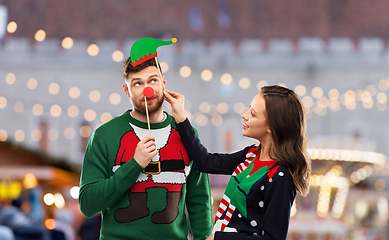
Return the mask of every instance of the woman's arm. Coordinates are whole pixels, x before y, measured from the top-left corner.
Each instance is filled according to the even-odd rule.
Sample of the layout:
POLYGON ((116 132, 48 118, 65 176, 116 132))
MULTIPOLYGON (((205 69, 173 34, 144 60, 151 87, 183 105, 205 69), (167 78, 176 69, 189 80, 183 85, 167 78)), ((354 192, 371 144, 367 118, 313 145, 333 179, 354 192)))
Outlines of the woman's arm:
POLYGON ((237 152, 231 154, 213 153, 209 153, 205 147, 201 143, 188 119, 186 119, 183 122, 176 124, 177 130, 179 133, 182 141, 190 157, 194 162, 198 170, 202 172, 217 174, 222 174, 231 175, 238 165, 246 159, 246 153, 254 146, 249 146, 237 152))
POLYGON ((164 96, 166 101, 171 104, 172 114, 176 121, 176 126, 182 141, 190 157, 194 162, 198 170, 202 172, 217 174, 224 174, 231 175, 237 166, 246 159, 246 153, 253 147, 251 146, 240 151, 230 154, 208 153, 207 149, 202 145, 188 119, 186 118, 184 108, 184 96, 173 91, 165 90, 164 96))

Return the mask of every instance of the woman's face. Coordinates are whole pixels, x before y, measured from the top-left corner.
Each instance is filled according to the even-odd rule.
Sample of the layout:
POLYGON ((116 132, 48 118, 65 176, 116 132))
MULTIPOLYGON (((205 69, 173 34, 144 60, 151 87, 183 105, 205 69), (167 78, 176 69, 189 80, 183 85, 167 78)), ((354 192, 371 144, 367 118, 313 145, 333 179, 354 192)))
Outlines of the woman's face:
POLYGON ((250 109, 242 115, 243 120, 244 120, 242 133, 244 136, 253 138, 258 140, 262 143, 265 143, 271 139, 271 134, 269 126, 267 122, 267 118, 265 102, 263 95, 260 93, 254 97, 251 103, 250 109))

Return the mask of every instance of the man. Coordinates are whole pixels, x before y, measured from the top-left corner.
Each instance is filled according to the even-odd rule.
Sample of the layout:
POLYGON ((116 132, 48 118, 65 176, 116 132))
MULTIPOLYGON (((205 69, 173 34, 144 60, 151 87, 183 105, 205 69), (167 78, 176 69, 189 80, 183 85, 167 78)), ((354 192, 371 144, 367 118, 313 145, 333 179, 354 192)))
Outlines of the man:
POLYGON ((166 78, 160 79, 155 59, 151 59, 133 67, 129 57, 124 63, 123 70, 125 81, 123 85, 124 91, 131 101, 133 108, 97 128, 91 137, 85 154, 81 178, 79 203, 82 213, 87 217, 91 217, 98 212, 102 212, 102 221, 100 239, 187 239, 188 233, 188 226, 185 211, 185 205, 189 215, 189 220, 194 239, 204 239, 211 234, 212 226, 212 218, 209 180, 206 174, 198 172, 188 155, 175 128, 175 122, 172 116, 163 111, 163 87, 166 83, 166 78), (146 99, 152 137, 149 134, 143 89, 150 86, 154 91, 153 96, 146 99))

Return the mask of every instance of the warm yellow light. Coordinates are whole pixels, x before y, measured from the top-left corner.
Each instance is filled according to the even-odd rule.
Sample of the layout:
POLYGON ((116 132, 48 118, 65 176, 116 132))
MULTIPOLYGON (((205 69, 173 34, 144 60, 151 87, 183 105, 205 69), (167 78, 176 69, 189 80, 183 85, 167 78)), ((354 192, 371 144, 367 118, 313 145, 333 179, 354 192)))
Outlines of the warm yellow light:
POLYGON ((8 135, 6 131, 2 129, 1 131, 0 129, 0 141, 6 141, 8 137, 8 135))
POLYGON ((213 76, 212 71, 211 71, 207 69, 205 71, 204 69, 201 73, 201 79, 204 81, 209 81, 211 80, 213 76))
POLYGON ((300 96, 301 97, 305 95, 306 93, 306 89, 304 85, 297 85, 294 90, 296 94, 300 96))
POLYGON ((53 129, 49 129, 48 134, 48 139, 52 141, 54 141, 58 139, 59 135, 59 133, 57 129, 51 128, 53 129))
POLYGON ((80 136, 84 138, 88 138, 91 134, 91 128, 88 126, 85 125, 81 127, 79 132, 80 136))
POLYGON ((4 97, 0 97, 0 109, 2 109, 6 107, 7 103, 7 99, 4 97))
POLYGON ((70 189, 70 194, 73 199, 78 199, 79 195, 79 187, 77 186, 75 186, 70 189))
POLYGON ((375 96, 377 92, 377 90, 375 86, 373 85, 368 85, 366 88, 366 90, 370 93, 371 93, 372 96, 375 96))
POLYGON ((336 99, 330 99, 329 102, 328 106, 330 110, 334 111, 335 112, 340 110, 340 104, 338 100, 336 99))
POLYGON ((46 219, 45 221, 45 225, 48 230, 52 230, 56 227, 55 220, 53 219, 46 219))
POLYGON ((56 207, 60 209, 64 208, 65 204, 65 200, 61 193, 55 193, 54 196, 54 203, 56 207))
POLYGON ((260 92, 262 90, 260 89, 264 86, 267 86, 268 84, 268 82, 263 80, 262 80, 257 83, 257 88, 260 92))
POLYGON ((14 73, 8 73, 6 76, 6 83, 10 85, 14 84, 16 80, 16 77, 14 73))
POLYGON ((159 62, 161 69, 162 73, 164 73, 168 72, 169 68, 169 65, 165 62, 159 62))
POLYGON ((59 90, 60 92, 60 86, 56 83, 54 82, 50 84, 48 90, 50 94, 54 95, 58 94, 59 90))
POLYGON ((313 106, 313 101, 312 97, 308 96, 306 96, 302 98, 303 105, 307 108, 309 108, 313 106))
POLYGON ((78 116, 79 112, 79 110, 77 106, 72 105, 68 107, 67 113, 69 117, 74 118, 78 116))
POLYGON ((243 103, 239 102, 235 104, 234 107, 234 111, 238 114, 242 114, 246 111, 246 107, 243 103))
POLYGON ((199 106, 199 110, 203 113, 208 113, 210 111, 211 107, 209 103, 207 102, 202 102, 199 106))
POLYGON ((224 85, 228 85, 232 83, 233 79, 231 75, 231 74, 226 73, 222 75, 220 81, 221 79, 221 83, 224 85))
POLYGON ((329 104, 329 99, 328 101, 327 97, 323 96, 319 98, 317 102, 317 105, 321 108, 327 108, 329 104))
POLYGON ((328 97, 331 99, 338 99, 340 95, 338 90, 334 88, 335 89, 331 89, 328 93, 328 97))
POLYGON ((191 74, 191 68, 187 66, 182 66, 184 67, 181 67, 179 71, 180 75, 184 78, 188 78, 191 74))
POLYGON ((17 23, 13 21, 12 21, 8 23, 7 28, 7 32, 12 33, 14 33, 17 29, 17 23))
POLYGON ((46 193, 43 197, 43 202, 48 206, 50 206, 54 204, 55 199, 53 194, 51 193, 46 193))
POLYGON ((117 50, 112 53, 112 57, 113 61, 117 62, 121 62, 123 60, 124 56, 123 52, 119 50, 117 50))
POLYGON ((68 49, 72 48, 72 47, 74 43, 73 39, 69 37, 65 37, 62 41, 62 47, 66 49, 68 49))
POLYGON ((317 87, 313 88, 311 92, 312 96, 313 97, 318 99, 319 98, 323 96, 323 91, 321 87, 317 87))
POLYGON ((217 114, 215 116, 214 114, 211 118, 211 121, 214 126, 218 126, 222 125, 223 121, 223 117, 221 115, 217 114))
POLYGON ((36 89, 38 85, 38 81, 34 78, 30 78, 27 83, 27 87, 31 90, 32 90, 36 89))
POLYGON ((14 137, 17 142, 21 142, 25 140, 25 134, 23 130, 17 130, 15 133, 14 137))
POLYGON ((58 117, 60 116, 62 112, 62 108, 58 105, 54 104, 56 105, 52 105, 52 107, 50 109, 50 114, 54 117, 58 117))
POLYGON ((377 102, 380 103, 386 103, 387 101, 387 97, 386 93, 382 92, 381 92, 377 94, 377 102))
POLYGON ((33 174, 29 173, 27 174, 26 174, 24 179, 23 181, 23 185, 26 189, 30 189, 36 187, 38 183, 37 179, 36 178, 33 174))
POLYGON ((38 30, 35 34, 35 40, 39 42, 43 42, 41 41, 45 40, 46 36, 46 32, 43 30, 38 30))
POLYGON ((101 95, 99 91, 95 90, 91 91, 89 95, 89 99, 93 102, 97 102, 101 99, 101 95))
POLYGON ((91 121, 95 120, 96 116, 96 112, 95 111, 91 109, 87 109, 84 113, 84 117, 86 119, 84 120, 91 121))
POLYGON ((79 97, 81 93, 79 88, 77 87, 71 87, 69 91, 69 96, 74 99, 78 98, 79 97))
POLYGON ((92 45, 89 45, 87 49, 87 53, 91 56, 95 56, 98 55, 99 51, 99 47, 95 44, 90 44, 92 45))
POLYGON ((64 132, 64 137, 69 140, 74 138, 75 136, 75 130, 73 128, 69 127, 65 129, 64 132))
POLYGON ((376 180, 374 185, 376 190, 379 191, 383 191, 385 189, 386 185, 386 183, 384 179, 381 178, 376 180))
POLYGON ((103 123, 105 123, 112 119, 112 115, 110 113, 106 112, 102 114, 100 118, 100 121, 103 123))
POLYGON ((208 121, 208 120, 207 116, 203 115, 204 114, 199 114, 196 118, 195 120, 196 122, 199 126, 203 126, 207 125, 208 121))
POLYGON ((249 79, 247 78, 243 78, 239 80, 239 84, 240 88, 245 89, 249 88, 251 83, 249 79))
POLYGON ((16 101, 18 102, 15 102, 14 107, 15 112, 20 113, 24 111, 24 103, 20 101, 16 101))
POLYGON ((218 104, 217 107, 217 111, 222 114, 224 114, 228 112, 229 108, 228 104, 224 102, 222 102, 218 104))
POLYGON ((37 142, 41 140, 42 138, 42 132, 40 130, 36 129, 35 128, 32 132, 31 136, 33 141, 37 142))
POLYGON ((117 93, 112 93, 109 98, 110 103, 114 105, 118 105, 121 101, 121 96, 117 93))

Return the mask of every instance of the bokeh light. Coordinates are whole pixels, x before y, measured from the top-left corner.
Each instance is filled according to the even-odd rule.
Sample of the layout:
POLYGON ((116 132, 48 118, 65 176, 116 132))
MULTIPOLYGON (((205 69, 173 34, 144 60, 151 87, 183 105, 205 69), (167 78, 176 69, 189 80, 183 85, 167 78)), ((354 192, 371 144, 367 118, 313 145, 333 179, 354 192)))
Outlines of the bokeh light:
POLYGON ((7 32, 12 33, 16 32, 17 28, 17 23, 13 21, 12 21, 8 23, 7 26, 7 32))
POLYGON ((99 51, 99 47, 95 44, 90 44, 87 49, 87 53, 91 56, 94 56, 98 55, 99 51))
POLYGON ((72 48, 74 43, 73 39, 69 37, 66 37, 63 39, 61 44, 64 49, 68 49, 72 48))
POLYGON ((205 71, 204 69, 201 73, 201 79, 204 81, 208 81, 212 80, 213 74, 211 73, 213 72, 207 69, 205 71))
POLYGON ((222 75, 220 81, 221 79, 221 83, 224 85, 228 85, 232 83, 233 79, 231 75, 232 74, 226 73, 222 75))
POLYGON ((36 89, 38 85, 38 81, 34 78, 30 78, 27 83, 27 87, 31 90, 32 90, 36 89))
POLYGON ((118 62, 119 62, 123 61, 124 55, 122 51, 118 50, 117 50, 112 53, 112 57, 113 61, 118 62))
POLYGON ((191 68, 187 66, 184 66, 180 68, 179 72, 181 76, 181 77, 186 78, 188 78, 191 74, 191 68))
POLYGON ((43 30, 38 30, 35 34, 35 39, 36 41, 41 42, 45 40, 46 36, 46 32, 43 30))

